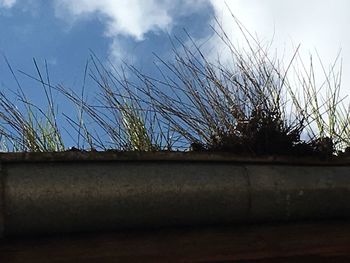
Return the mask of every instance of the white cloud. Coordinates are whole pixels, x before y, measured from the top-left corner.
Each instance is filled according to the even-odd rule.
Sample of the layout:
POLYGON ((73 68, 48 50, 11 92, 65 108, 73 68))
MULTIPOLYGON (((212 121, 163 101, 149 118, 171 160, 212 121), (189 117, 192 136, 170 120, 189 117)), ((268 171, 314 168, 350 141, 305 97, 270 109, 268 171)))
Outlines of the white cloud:
MULTIPOLYGON (((223 28, 234 42, 242 42, 242 38, 238 32, 234 30, 232 18, 225 4, 227 4, 232 11, 250 31, 257 34, 263 42, 270 41, 274 36, 274 43, 273 48, 277 48, 280 55, 286 50, 286 59, 290 58, 294 48, 301 42, 304 60, 312 51, 313 55, 316 48, 326 66, 331 64, 337 55, 340 48, 342 48, 343 66, 343 72, 350 71, 350 34, 346 33, 350 25, 350 17, 347 13, 350 8, 350 1, 346 0, 263 0, 134 0, 55 0, 56 14, 66 20, 73 22, 80 19, 88 19, 92 17, 98 17, 105 26, 105 35, 112 39, 110 49, 111 56, 120 59, 125 55, 125 50, 119 40, 121 36, 131 37, 137 41, 144 40, 148 32, 170 31, 181 15, 187 15, 193 12, 210 12, 204 9, 209 1, 216 15, 222 22, 223 28)), ((217 39, 212 42, 212 55, 221 54, 222 57, 228 57, 224 50, 224 45, 217 39)), ((343 74, 343 86, 350 85, 350 75, 343 74)))
MULTIPOLYGON (((350 25, 350 16, 347 14, 350 9, 350 1, 346 0, 279 0, 210 0, 216 14, 222 22, 223 28, 229 35, 233 42, 243 42, 242 36, 233 27, 233 20, 227 6, 229 7, 234 14, 248 29, 251 33, 256 33, 263 42, 269 41, 273 38, 273 49, 278 49, 280 55, 286 51, 286 59, 290 58, 295 47, 300 43, 301 49, 302 59, 306 61, 311 53, 315 56, 315 49, 320 56, 324 65, 327 66, 333 63, 340 49, 342 49, 343 67, 343 73, 350 72, 350 34, 347 32, 350 25)), ((343 88, 348 89, 343 91, 343 95, 349 94, 350 78, 350 74, 343 74, 343 88)), ((224 45, 217 39, 212 43, 216 48, 212 52, 218 52, 225 56, 224 45)), ((319 67, 317 73, 323 77, 319 67)))
POLYGON ((151 30, 166 30, 172 21, 172 19, 169 15, 167 9, 156 4, 155 0, 147 0, 143 1, 133 0, 124 1, 105 0, 92 1, 88 0, 77 0, 73 1, 69 0, 59 0, 57 3, 76 18, 97 13, 104 18, 107 26, 106 35, 114 37, 120 35, 124 35, 131 36, 139 40, 143 38, 144 34, 151 30))
POLYGON ((56 15, 73 23, 77 20, 82 19, 87 19, 96 16, 105 24, 105 36, 112 38, 112 43, 110 47, 110 53, 114 60, 122 58, 124 54, 122 45, 119 39, 122 36, 132 37, 136 41, 144 40, 146 34, 150 32, 166 32, 171 30, 178 16, 188 14, 197 11, 204 6, 203 3, 208 3, 208 0, 180 0, 176 1, 172 0, 85 0, 55 0, 55 5, 56 15))
POLYGON ((174 17, 172 11, 176 9, 181 13, 187 12, 196 7, 200 7, 205 0, 182 0, 178 1, 168 0, 90 0, 56 0, 56 8, 57 12, 60 16, 65 15, 67 18, 70 16, 73 20, 80 17, 85 17, 92 14, 97 13, 100 17, 104 17, 106 25, 106 33, 108 36, 115 37, 119 35, 129 36, 133 37, 137 40, 142 40, 147 32, 160 30, 165 31, 169 30, 173 24, 174 17), (69 16, 66 16, 68 10, 69 15, 69 16))
POLYGON ((16 0, 0 0, 0 8, 11 8, 16 2, 16 0))

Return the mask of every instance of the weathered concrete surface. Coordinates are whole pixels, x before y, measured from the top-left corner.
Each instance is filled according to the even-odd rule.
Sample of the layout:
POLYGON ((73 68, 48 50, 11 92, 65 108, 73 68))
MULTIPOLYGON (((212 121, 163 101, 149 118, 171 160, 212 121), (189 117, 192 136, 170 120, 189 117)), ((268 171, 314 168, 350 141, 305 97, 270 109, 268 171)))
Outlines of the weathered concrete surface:
POLYGON ((250 219, 260 221, 301 220, 308 219, 312 220, 338 218, 350 218, 350 167, 334 167, 302 166, 248 165, 247 169, 251 183, 250 191, 252 203, 250 219))
POLYGON ((248 187, 243 167, 224 164, 211 165, 213 164, 151 163, 134 162, 102 163, 19 163, 6 165, 5 196, 5 235, 37 233, 103 230, 140 227, 155 227, 173 225, 213 224, 222 223, 231 223, 247 217, 248 201, 248 187))
POLYGON ((101 158, 80 160, 73 159, 56 161, 29 156, 26 160, 2 159, 1 179, 3 183, 0 214, 4 219, 1 227, 3 236, 111 230, 130 228, 149 228, 169 226, 226 224, 313 219, 350 218, 350 166, 342 165, 315 166, 284 164, 277 165, 272 162, 259 163, 223 160, 225 161, 182 160, 175 156, 171 160, 146 158, 145 154, 136 160, 123 158, 102 160, 101 158))

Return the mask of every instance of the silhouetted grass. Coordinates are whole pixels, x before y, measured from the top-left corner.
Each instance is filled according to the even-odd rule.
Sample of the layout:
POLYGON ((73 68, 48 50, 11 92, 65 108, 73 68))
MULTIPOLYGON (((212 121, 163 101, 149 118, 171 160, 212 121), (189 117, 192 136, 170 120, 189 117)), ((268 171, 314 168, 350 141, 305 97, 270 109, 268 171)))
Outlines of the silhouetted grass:
POLYGON ((51 93, 52 89, 58 90, 77 108, 77 115, 63 114, 76 135, 76 147, 80 149, 152 151, 167 150, 222 151, 238 154, 255 155, 319 155, 330 156, 346 149, 350 142, 349 109, 340 96, 341 70, 337 72, 338 58, 327 73, 319 58, 323 71, 324 82, 318 87, 312 58, 307 66, 300 57, 298 46, 287 64, 277 57, 270 55, 269 49, 245 29, 236 17, 232 16, 245 42, 244 48, 236 48, 218 21, 213 30, 230 51, 231 62, 211 61, 203 50, 188 34, 186 43, 177 38, 173 42, 173 60, 167 61, 155 55, 157 61, 158 77, 147 75, 131 65, 123 64, 121 68, 116 68, 111 64, 105 65, 92 53, 84 71, 84 84, 81 94, 60 85, 52 85, 49 80, 47 67, 45 80, 34 60, 38 76, 34 78, 42 85, 49 108, 45 111, 30 103, 13 73, 18 85, 17 97, 24 106, 24 113, 17 109, 17 105, 9 100, 4 93, 0 93, 1 125, 2 136, 13 151, 64 151, 61 129, 57 123, 56 108, 51 93), (91 78, 97 87, 96 100, 92 103, 84 98, 86 78, 91 78))
POLYGON ((7 59, 4 58, 7 65, 17 85, 17 89, 14 93, 15 97, 13 102, 2 90, 0 93, 0 132, 2 140, 2 151, 26 151, 37 152, 60 151, 64 151, 64 145, 61 133, 57 123, 56 108, 52 95, 47 63, 45 62, 46 79, 44 79, 35 60, 33 60, 38 75, 37 79, 42 85, 47 105, 47 109, 43 109, 33 104, 25 94, 22 86, 18 80, 16 75, 7 59))

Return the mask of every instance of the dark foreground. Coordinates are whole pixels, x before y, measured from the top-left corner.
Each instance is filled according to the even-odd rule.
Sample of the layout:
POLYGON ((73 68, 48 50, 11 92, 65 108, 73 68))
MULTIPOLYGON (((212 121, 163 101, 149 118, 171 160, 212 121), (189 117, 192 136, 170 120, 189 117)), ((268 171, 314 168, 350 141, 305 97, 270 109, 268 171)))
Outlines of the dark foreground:
POLYGON ((0 240, 0 262, 31 262, 35 263, 44 262, 250 262, 270 262, 350 262, 350 223, 342 221, 334 222, 300 223, 271 225, 258 225, 227 227, 219 227, 172 229, 167 229, 148 231, 134 231, 118 233, 88 234, 65 236, 30 238, 17 238, 0 240))

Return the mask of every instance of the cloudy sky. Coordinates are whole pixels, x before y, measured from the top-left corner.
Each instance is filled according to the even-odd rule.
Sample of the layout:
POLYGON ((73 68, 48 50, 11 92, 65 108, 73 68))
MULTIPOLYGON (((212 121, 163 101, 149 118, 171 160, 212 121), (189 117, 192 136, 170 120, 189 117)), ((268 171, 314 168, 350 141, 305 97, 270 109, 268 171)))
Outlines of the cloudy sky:
MULTIPOLYGON (((41 63, 47 60, 53 80, 74 89, 79 86, 82 79, 84 66, 92 49, 103 60, 110 60, 117 64, 122 60, 135 64, 139 68, 149 70, 154 59, 153 52, 166 59, 171 57, 169 35, 184 37, 183 28, 187 30, 194 39, 210 45, 206 50, 208 57, 225 56, 224 46, 214 35, 209 25, 213 25, 213 16, 217 17, 233 42, 240 42, 242 38, 232 26, 233 22, 228 7, 252 33, 256 33, 262 41, 274 40, 273 48, 287 57, 291 55, 293 50, 300 42, 303 55, 307 58, 308 54, 317 51, 326 67, 332 63, 341 49, 343 61, 343 94, 350 92, 350 74, 346 74, 350 69, 350 17, 347 13, 350 9, 350 0, 228 0, 45 0, 0 0, 0 53, 7 57, 14 69, 18 69, 31 74, 35 73, 32 57, 41 63)), ((0 57, 0 89, 11 89, 14 83, 2 57, 0 57)), ((30 94, 35 97, 37 93, 30 81, 26 80, 26 85, 30 94)))
MULTIPOLYGON (((81 71, 91 49, 102 58, 109 58, 116 63, 122 59, 146 68, 152 59, 152 51, 164 57, 169 55, 168 33, 172 36, 183 34, 183 28, 189 31, 192 37, 199 40, 209 39, 213 32, 209 29, 214 16, 218 17, 234 42, 241 38, 233 29, 233 22, 227 7, 238 17, 251 32, 257 33, 260 39, 268 41, 274 38, 274 46, 282 53, 291 52, 292 48, 301 43, 304 54, 313 53, 317 50, 326 65, 330 64, 341 48, 345 72, 350 64, 350 34, 349 30, 350 18, 347 13, 350 8, 350 2, 346 0, 263 0, 127 0, 0 0, 0 52, 8 58, 14 67, 26 71, 33 70, 32 61, 33 56, 39 61, 46 59, 55 75, 62 82, 73 81, 81 71)), ((224 54, 223 45, 212 37, 210 41, 212 47, 209 55, 224 54)), ((0 83, 5 86, 8 79, 0 75, 0 83)), ((4 64, 0 61, 0 71, 3 75, 4 64)))

